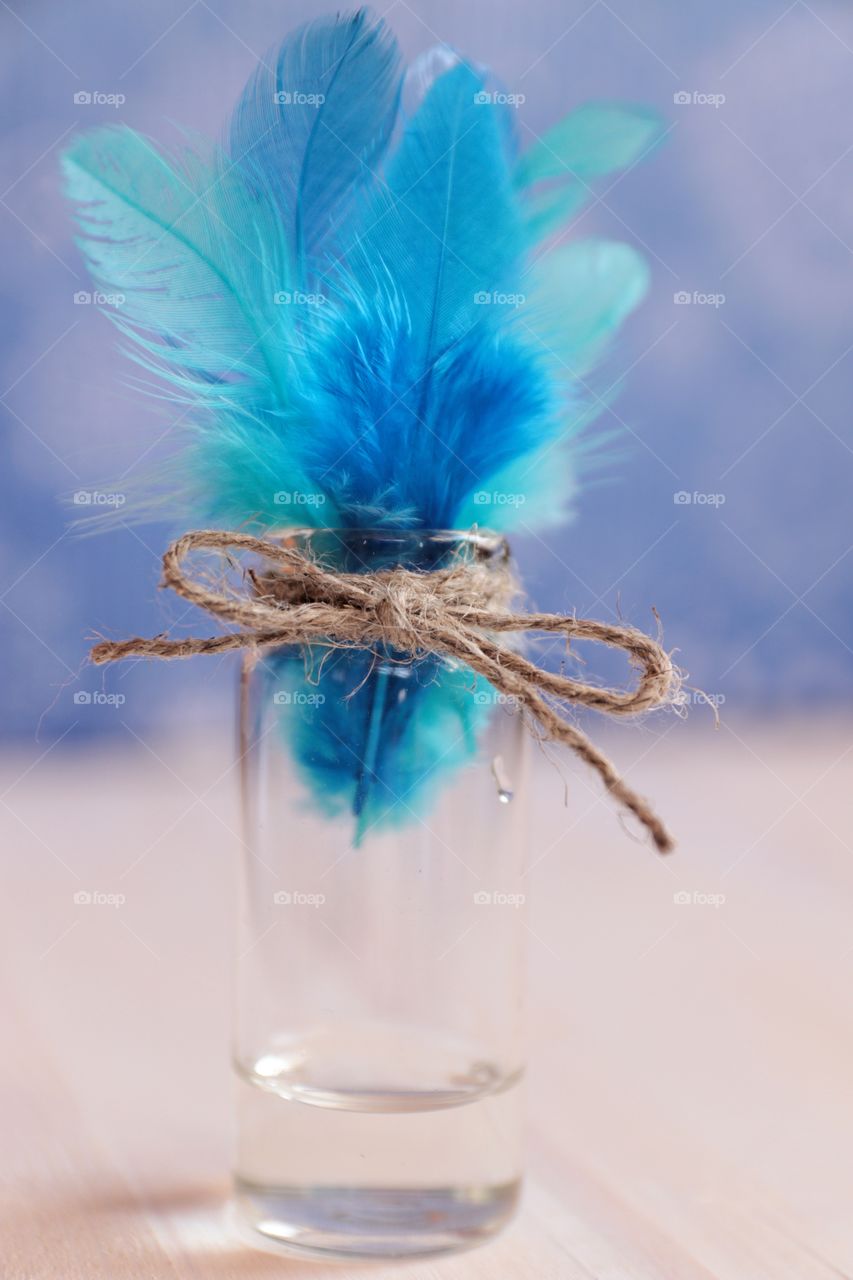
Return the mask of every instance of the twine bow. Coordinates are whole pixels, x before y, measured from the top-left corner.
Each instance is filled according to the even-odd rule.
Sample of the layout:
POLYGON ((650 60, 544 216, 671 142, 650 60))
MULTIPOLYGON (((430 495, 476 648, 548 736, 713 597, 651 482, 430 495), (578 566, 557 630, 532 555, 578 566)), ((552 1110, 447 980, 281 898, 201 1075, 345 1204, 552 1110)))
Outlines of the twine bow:
POLYGON ((315 563, 303 551, 239 532, 203 530, 186 533, 170 545, 163 558, 163 585, 215 616, 241 629, 217 636, 174 639, 164 636, 100 642, 91 649, 91 660, 97 665, 133 657, 177 658, 254 647, 316 644, 342 648, 382 645, 412 657, 436 654, 464 663, 527 712, 541 740, 564 743, 599 774, 609 793, 643 823, 660 853, 675 847, 670 833, 646 801, 627 786, 607 757, 567 717, 567 706, 580 705, 614 716, 631 716, 678 700, 679 674, 667 652, 654 639, 631 627, 548 613, 517 613, 507 607, 516 587, 509 567, 464 562, 428 573, 398 568, 360 574, 339 573, 315 563), (541 632, 594 641, 623 650, 641 674, 633 691, 599 687, 542 669, 496 638, 502 633, 541 632), (249 570, 254 594, 246 595, 220 585, 215 588, 185 573, 183 562, 189 553, 201 548, 227 555, 229 549, 260 555, 275 568, 260 574, 249 570))

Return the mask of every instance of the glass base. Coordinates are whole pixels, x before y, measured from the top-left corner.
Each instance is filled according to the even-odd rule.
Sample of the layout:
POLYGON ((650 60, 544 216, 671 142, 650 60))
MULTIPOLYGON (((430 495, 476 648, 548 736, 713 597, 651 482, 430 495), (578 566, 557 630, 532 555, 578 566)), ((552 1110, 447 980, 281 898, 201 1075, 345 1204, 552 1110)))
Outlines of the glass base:
POLYGON ((259 1186, 237 1179, 231 1217, 241 1237, 258 1247, 279 1252, 346 1258, 382 1259, 442 1254, 469 1248, 492 1238, 509 1222, 519 1201, 520 1182, 488 1187, 386 1189, 365 1187, 298 1189, 259 1186))

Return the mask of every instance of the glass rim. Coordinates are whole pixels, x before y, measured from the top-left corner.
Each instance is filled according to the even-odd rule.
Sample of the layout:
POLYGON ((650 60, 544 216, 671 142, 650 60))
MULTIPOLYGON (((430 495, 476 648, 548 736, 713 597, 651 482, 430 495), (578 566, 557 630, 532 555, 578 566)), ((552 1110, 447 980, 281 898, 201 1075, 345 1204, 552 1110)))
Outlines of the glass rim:
POLYGON ((488 530, 469 529, 465 530, 421 528, 326 526, 281 526, 266 531, 264 536, 271 540, 282 542, 290 538, 301 538, 309 540, 314 537, 329 536, 343 538, 362 538, 368 541, 398 542, 403 544, 417 540, 423 540, 435 544, 456 544, 471 547, 482 554, 509 559, 511 554, 510 545, 505 535, 488 530))

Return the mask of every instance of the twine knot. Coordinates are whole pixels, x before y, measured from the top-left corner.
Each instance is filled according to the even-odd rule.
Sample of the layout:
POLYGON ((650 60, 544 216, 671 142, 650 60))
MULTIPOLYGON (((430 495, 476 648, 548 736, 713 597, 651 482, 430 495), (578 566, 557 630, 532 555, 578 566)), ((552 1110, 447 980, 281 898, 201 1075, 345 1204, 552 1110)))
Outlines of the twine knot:
POLYGON ((413 653, 423 646, 424 622, 422 612, 411 608, 406 593, 390 584, 375 605, 375 615, 378 626, 387 644, 392 648, 405 652, 413 653))
POLYGON ((170 545, 163 557, 163 585, 220 619, 242 628, 221 635, 173 640, 167 636, 100 642, 91 649, 91 660, 98 665, 137 656, 171 658, 246 648, 314 644, 330 647, 383 647, 413 659, 430 653, 467 665, 524 712, 539 740, 566 744, 598 773, 609 793, 644 824, 659 852, 666 853, 675 846, 670 833, 646 801, 627 786, 610 761, 568 717, 570 706, 580 705, 614 716, 638 714, 659 706, 680 703, 680 674, 660 643, 634 628, 556 614, 518 613, 508 607, 517 588, 509 564, 461 563, 428 572, 396 568, 350 575, 320 566, 301 550, 238 532, 202 530, 185 534, 170 545), (623 650, 641 674, 634 689, 615 689, 581 682, 543 669, 498 639, 502 633, 541 632, 594 641, 623 650), (205 549, 227 556, 230 550, 260 555, 268 566, 262 571, 249 570, 252 595, 220 583, 215 587, 184 572, 183 562, 191 551, 205 549))

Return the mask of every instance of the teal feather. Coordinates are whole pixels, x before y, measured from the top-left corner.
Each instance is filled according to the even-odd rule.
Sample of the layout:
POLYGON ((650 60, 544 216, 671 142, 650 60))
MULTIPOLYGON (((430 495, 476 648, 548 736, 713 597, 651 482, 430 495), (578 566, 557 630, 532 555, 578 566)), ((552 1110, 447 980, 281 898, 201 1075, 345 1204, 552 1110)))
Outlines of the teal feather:
POLYGON ((142 136, 125 127, 107 127, 79 137, 63 156, 68 195, 78 204, 78 222, 84 234, 80 244, 93 279, 106 292, 124 297, 113 317, 121 332, 136 343, 140 362, 165 378, 178 392, 198 395, 212 409, 247 400, 273 402, 283 391, 284 372, 276 348, 286 316, 274 309, 274 293, 288 283, 287 255, 277 221, 262 211, 233 173, 223 178, 213 151, 207 160, 185 149, 170 161, 142 136))
POLYGON ((569 384, 581 380, 599 365, 610 343, 627 318, 643 299, 648 289, 649 273, 647 261, 628 244, 595 239, 573 241, 556 249, 543 260, 532 267, 529 276, 531 304, 537 311, 537 328, 548 354, 558 365, 557 375, 569 384))
POLYGON ((522 187, 547 179, 573 178, 588 182, 632 165, 661 140, 664 125, 659 115, 647 108, 622 104, 589 104, 579 107, 545 132, 520 157, 515 176, 517 184, 522 187))
POLYGON ((514 174, 515 185, 525 200, 527 230, 530 243, 535 245, 561 229, 595 194, 593 184, 596 180, 632 166, 658 145, 664 135, 664 124, 660 117, 648 108, 608 103, 590 104, 579 107, 549 129, 520 156, 514 174))

